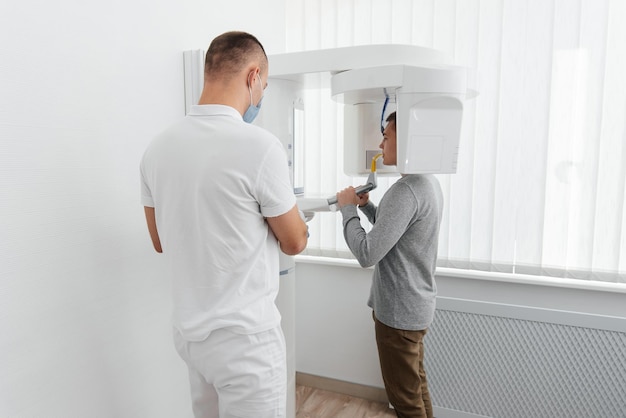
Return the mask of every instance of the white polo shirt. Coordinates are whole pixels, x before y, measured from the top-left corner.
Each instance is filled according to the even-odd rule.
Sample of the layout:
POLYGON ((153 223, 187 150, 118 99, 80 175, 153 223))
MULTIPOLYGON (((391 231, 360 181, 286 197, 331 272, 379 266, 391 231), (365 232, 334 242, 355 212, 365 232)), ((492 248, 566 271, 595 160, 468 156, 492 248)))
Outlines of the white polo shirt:
POLYGON ((278 243, 264 218, 282 215, 296 204, 290 180, 285 150, 277 138, 261 128, 243 122, 241 115, 234 108, 220 105, 196 105, 187 116, 154 139, 145 152, 141 164, 141 204, 155 208, 157 227, 164 255, 168 259, 173 286, 173 322, 186 340, 203 341, 213 329, 228 327, 239 333, 254 333, 269 329, 280 324, 280 315, 275 305, 279 281, 278 243))

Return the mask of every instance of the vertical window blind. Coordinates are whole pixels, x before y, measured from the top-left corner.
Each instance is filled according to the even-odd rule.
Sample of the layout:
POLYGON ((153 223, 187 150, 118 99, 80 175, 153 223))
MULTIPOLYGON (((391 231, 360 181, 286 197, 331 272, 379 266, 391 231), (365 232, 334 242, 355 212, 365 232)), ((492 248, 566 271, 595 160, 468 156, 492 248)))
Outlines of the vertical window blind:
MULTIPOLYGON (((467 269, 626 283, 626 47, 626 2, 617 0, 297 0, 287 2, 287 48, 288 52, 370 44, 411 44, 444 51, 452 63, 470 68, 479 97, 465 103, 457 174, 438 176, 446 198, 439 245, 439 266, 467 269)), ((352 178, 343 174, 343 106, 332 101, 329 89, 310 89, 305 92, 305 193, 331 194, 349 185, 362 184, 365 178, 352 178)), ((309 254, 328 256, 350 256, 342 235, 340 214, 320 212, 310 224, 309 254)), ((385 191, 398 177, 382 178, 370 197, 378 202, 385 191)))

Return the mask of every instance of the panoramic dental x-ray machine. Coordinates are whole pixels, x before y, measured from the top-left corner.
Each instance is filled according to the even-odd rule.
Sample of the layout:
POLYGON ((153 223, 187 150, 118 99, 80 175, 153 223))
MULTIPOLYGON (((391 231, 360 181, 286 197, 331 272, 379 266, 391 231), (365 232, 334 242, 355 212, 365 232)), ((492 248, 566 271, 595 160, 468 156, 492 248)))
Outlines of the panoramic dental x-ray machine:
MULTIPOLYGON (((377 187, 377 174, 456 173, 464 101, 473 98, 476 93, 468 88, 468 77, 466 68, 448 65, 442 53, 431 49, 407 45, 367 45, 273 55, 269 56, 269 79, 270 89, 263 99, 263 108, 255 122, 270 131, 282 141, 288 154, 292 180, 299 208, 310 217, 314 212, 331 210, 336 200, 335 195, 324 198, 308 198, 304 192, 304 145, 305 137, 304 114, 307 105, 303 101, 305 89, 330 88, 330 94, 335 101, 344 104, 344 172, 350 176, 369 175, 365 185, 357 190, 359 194, 377 187), (396 110, 397 166, 375 165, 380 153, 381 127, 387 114, 396 110)), ((281 254, 281 277, 280 292, 276 301, 282 315, 282 325, 287 344, 288 391, 288 416, 295 417, 295 301, 294 258, 281 254)), ((191 105, 197 104, 203 87, 204 51, 184 51, 185 91, 186 113, 191 105)), ((313 142, 317 138, 306 138, 313 142)))

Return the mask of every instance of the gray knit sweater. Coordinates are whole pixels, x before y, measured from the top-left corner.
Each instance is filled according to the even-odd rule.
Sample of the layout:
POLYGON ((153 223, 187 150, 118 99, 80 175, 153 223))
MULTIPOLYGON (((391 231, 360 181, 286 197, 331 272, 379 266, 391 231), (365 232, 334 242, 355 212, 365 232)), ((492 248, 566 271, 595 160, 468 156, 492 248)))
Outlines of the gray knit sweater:
POLYGON ((436 287, 434 276, 436 265, 438 242, 438 237, 443 206, 443 197, 440 185, 437 179, 431 175, 412 174, 403 176, 385 193, 378 207, 371 202, 360 208, 374 226, 368 234, 362 227, 355 205, 347 205, 341 208, 343 219, 344 236, 348 246, 362 267, 375 266, 369 301, 368 305, 374 310, 377 319, 390 327, 406 330, 421 330, 429 327, 433 319, 435 309, 436 287))

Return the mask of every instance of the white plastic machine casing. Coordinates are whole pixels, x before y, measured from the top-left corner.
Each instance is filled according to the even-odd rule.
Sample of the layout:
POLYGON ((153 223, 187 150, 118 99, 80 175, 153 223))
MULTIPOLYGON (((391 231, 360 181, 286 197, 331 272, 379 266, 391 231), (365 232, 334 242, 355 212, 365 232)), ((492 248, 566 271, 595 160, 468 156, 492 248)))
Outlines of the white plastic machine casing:
POLYGON ((391 109, 387 109, 385 116, 396 110, 397 156, 397 167, 381 166, 378 171, 382 173, 392 172, 405 173, 455 173, 456 169, 463 109, 462 101, 466 95, 466 70, 459 67, 420 67, 404 65, 392 65, 345 71, 331 77, 331 93, 334 99, 344 103, 344 171, 349 175, 369 173, 371 158, 380 151, 381 133, 381 115, 385 98, 389 100, 391 109))
MULTIPOLYGON (((268 83, 269 87, 264 96, 261 110, 253 123, 270 131, 281 140, 287 153, 291 179, 295 194, 301 193, 303 188, 303 167, 304 157, 302 152, 303 144, 303 85, 297 81, 272 78, 268 83)), ((281 325, 286 343, 287 373, 287 418, 294 418, 296 407, 296 349, 295 345, 296 337, 295 308, 295 258, 279 252, 280 260, 280 286, 276 304, 281 313, 281 325)))
POLYGON ((344 172, 348 175, 363 175, 369 173, 372 156, 380 152, 379 145, 382 139, 380 121, 384 101, 388 96, 389 102, 385 116, 395 110, 397 114, 397 166, 389 167, 379 164, 377 171, 381 173, 452 173, 456 172, 463 107, 463 101, 473 97, 475 93, 468 88, 466 68, 447 65, 445 57, 440 51, 409 45, 369 45, 283 54, 270 56, 270 74, 272 78, 288 79, 302 82, 305 88, 322 88, 330 85, 332 99, 344 104, 344 172), (322 77, 306 78, 311 73, 320 73, 322 77))

